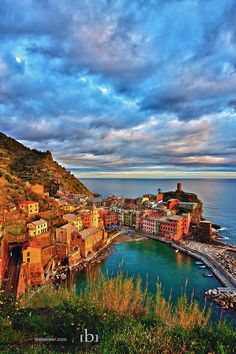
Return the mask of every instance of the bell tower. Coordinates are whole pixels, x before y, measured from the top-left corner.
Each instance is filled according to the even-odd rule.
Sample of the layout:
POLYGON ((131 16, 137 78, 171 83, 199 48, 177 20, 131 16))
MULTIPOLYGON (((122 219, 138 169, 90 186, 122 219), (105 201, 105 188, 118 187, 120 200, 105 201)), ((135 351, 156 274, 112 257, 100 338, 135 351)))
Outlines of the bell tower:
POLYGON ((99 222, 98 223, 99 219, 99 215, 97 207, 93 204, 92 206, 91 215, 91 227, 93 227, 97 228, 99 225, 98 226, 99 222))

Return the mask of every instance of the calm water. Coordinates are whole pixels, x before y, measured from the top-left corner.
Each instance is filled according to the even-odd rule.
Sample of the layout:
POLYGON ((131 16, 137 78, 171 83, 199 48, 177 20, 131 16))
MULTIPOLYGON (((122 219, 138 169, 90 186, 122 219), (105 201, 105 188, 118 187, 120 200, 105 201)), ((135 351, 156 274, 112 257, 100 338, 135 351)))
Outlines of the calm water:
MULTIPOLYGON (((96 280, 101 272, 110 276, 116 275, 120 268, 127 276, 141 277, 144 285, 147 283, 150 293, 155 294, 157 281, 160 281, 164 288, 164 294, 167 299, 172 292, 172 301, 175 302, 185 289, 189 298, 194 290, 195 297, 203 307, 205 301, 204 296, 205 291, 222 285, 219 282, 215 277, 211 278, 207 278, 202 275, 204 270, 199 269, 195 264, 195 260, 188 256, 182 253, 175 253, 171 246, 150 240, 146 241, 134 242, 113 245, 113 252, 103 263, 90 266, 90 268, 81 272, 77 276, 76 281, 77 293, 86 286, 89 276, 96 280)), ((233 312, 224 312, 217 306, 213 304, 212 311, 212 317, 214 321, 221 316, 229 321, 233 321, 236 327, 236 319, 233 312)), ((207 301, 207 307, 211 303, 207 301)))
MULTIPOLYGON (((76 280, 77 292, 86 285, 89 276, 98 277, 100 272, 116 275, 121 263, 122 263, 122 270, 129 275, 136 276, 140 275, 144 283, 148 282, 148 287, 151 293, 155 293, 157 279, 164 285, 164 293, 168 297, 171 290, 173 302, 177 300, 187 283, 186 293, 190 297, 194 289, 196 299, 203 305, 204 303, 204 292, 209 289, 222 286, 216 278, 206 278, 201 275, 203 271, 196 266, 192 258, 181 253, 176 254, 170 246, 154 241, 146 241, 118 244, 114 245, 114 253, 110 256, 101 264, 92 266, 87 270, 79 273, 76 280)), ((204 203, 204 215, 213 221, 228 229, 223 232, 225 237, 230 237, 230 242, 236 244, 236 221, 234 217, 235 212, 234 203, 236 195, 236 180, 185 180, 183 183, 184 190, 196 193, 204 203)), ((88 179, 83 181, 89 189, 104 196, 111 194, 134 197, 147 193, 155 193, 159 187, 164 191, 175 189, 177 180, 149 180, 95 179, 88 179)), ((233 320, 236 326, 236 321, 235 314, 231 312, 222 312, 218 306, 213 305, 213 318, 216 319, 221 315, 228 320, 233 320)))

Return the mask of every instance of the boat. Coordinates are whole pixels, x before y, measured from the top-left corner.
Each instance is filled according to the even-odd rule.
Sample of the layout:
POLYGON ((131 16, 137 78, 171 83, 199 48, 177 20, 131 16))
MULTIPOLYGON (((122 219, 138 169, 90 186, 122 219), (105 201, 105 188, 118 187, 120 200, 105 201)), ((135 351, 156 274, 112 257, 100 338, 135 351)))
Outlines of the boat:
POLYGON ((206 267, 205 265, 199 265, 198 268, 203 269, 207 268, 206 267))
POLYGON ((204 273, 203 274, 202 272, 203 276, 208 277, 213 277, 213 274, 212 274, 208 272, 204 273))
POLYGON ((195 264, 198 265, 202 265, 204 264, 200 261, 195 261, 195 264))

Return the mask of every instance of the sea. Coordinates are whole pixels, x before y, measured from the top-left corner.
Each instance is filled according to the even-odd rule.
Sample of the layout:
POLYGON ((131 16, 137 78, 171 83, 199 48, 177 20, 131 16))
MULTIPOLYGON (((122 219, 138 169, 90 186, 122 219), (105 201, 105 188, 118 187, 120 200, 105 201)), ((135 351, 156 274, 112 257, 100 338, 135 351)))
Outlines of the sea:
MULTIPOLYGON (((212 306, 212 320, 216 321, 220 318, 232 323, 236 328, 236 315, 234 311, 223 310, 218 306, 205 299, 204 294, 207 290, 222 286, 216 277, 209 278, 203 277, 203 270, 198 268, 193 258, 182 253, 175 253, 173 249, 168 245, 150 240, 144 241, 114 244, 113 248, 113 252, 104 262, 92 266, 84 270, 76 275, 76 285, 78 294, 85 287, 88 282, 90 277, 94 278, 99 277, 101 273, 113 276, 121 270, 125 274, 129 276, 141 277, 144 286, 147 285, 151 294, 155 294, 157 281, 162 284, 167 299, 171 293, 173 303, 177 302, 180 295, 185 291, 189 299, 194 293, 194 297, 200 304, 200 306, 212 306)), ((147 193, 156 194, 159 187, 163 191, 175 190, 177 182, 182 182, 183 191, 196 193, 204 204, 204 217, 221 226, 220 234, 224 237, 225 242, 236 244, 236 209, 235 205, 236 197, 236 180, 230 179, 188 179, 184 180, 166 179, 107 179, 82 179, 81 181, 93 192, 99 194, 103 197, 114 194, 120 196, 137 197, 147 193)))

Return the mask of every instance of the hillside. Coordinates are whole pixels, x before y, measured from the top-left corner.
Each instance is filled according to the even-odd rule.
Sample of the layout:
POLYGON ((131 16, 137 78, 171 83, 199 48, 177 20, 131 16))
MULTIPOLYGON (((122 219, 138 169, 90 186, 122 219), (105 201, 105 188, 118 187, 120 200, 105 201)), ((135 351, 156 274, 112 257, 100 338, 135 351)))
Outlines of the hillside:
POLYGON ((63 190, 72 193, 84 194, 87 196, 91 196, 92 194, 79 180, 68 171, 56 162, 49 151, 43 152, 26 147, 20 143, 0 132, 0 177, 4 177, 8 179, 8 181, 17 184, 18 189, 22 184, 22 182, 37 183, 43 184, 47 191, 52 192, 59 187, 63 190))

